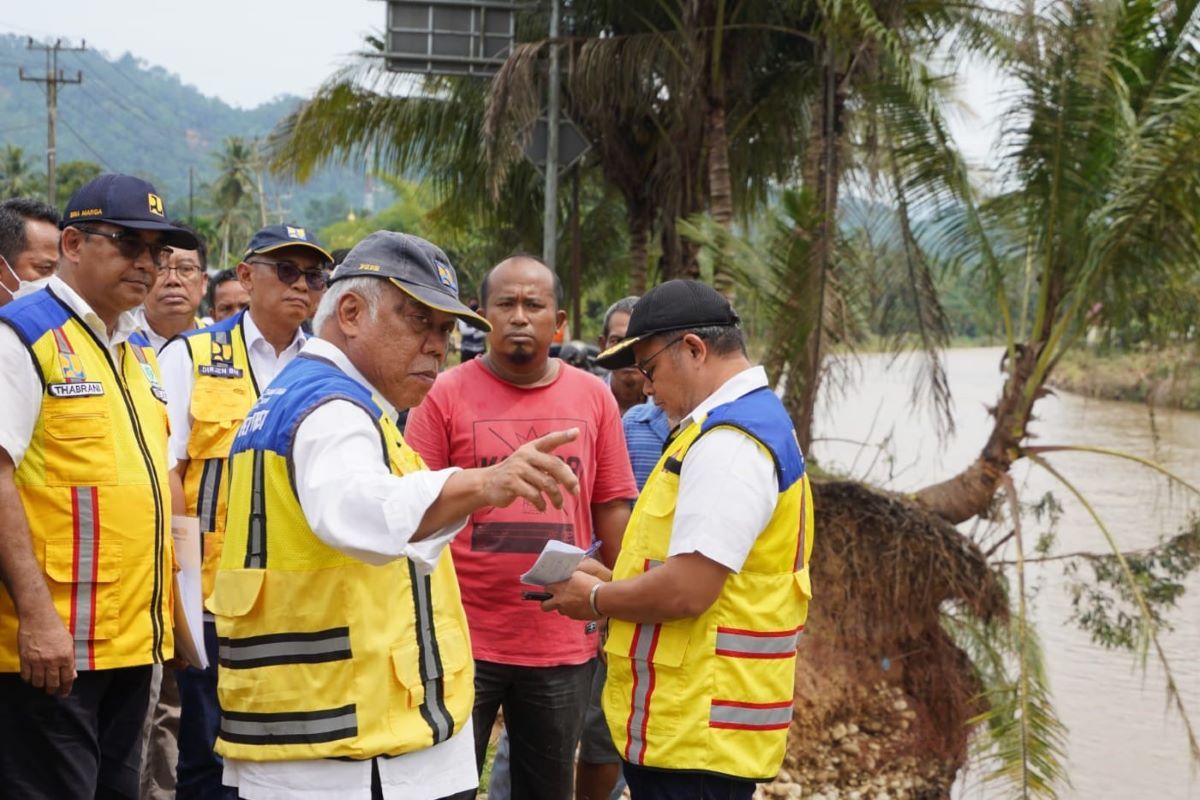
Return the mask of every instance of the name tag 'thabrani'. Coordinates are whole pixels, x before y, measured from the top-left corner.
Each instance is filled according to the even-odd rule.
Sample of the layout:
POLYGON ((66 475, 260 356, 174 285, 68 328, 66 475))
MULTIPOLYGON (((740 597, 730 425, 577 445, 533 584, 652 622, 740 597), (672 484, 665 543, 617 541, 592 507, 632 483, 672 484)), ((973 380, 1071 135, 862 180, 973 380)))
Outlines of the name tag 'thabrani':
POLYGON ((104 394, 103 384, 99 382, 72 382, 70 383, 49 383, 47 389, 52 396, 62 398, 92 396, 99 396, 104 394))
POLYGON ((201 375, 220 378, 241 378, 243 375, 243 370, 229 365, 222 364, 200 365, 198 370, 201 375))

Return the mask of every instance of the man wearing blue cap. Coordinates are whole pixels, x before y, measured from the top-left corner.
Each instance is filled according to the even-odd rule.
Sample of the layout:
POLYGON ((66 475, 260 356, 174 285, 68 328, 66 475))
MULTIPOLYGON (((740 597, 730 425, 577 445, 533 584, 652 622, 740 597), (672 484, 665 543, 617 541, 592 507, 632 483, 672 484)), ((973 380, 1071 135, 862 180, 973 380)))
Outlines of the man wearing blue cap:
POLYGON ((173 559, 167 474, 165 395, 159 381, 153 348, 136 330, 130 310, 142 303, 174 247, 195 248, 194 236, 168 223, 163 201, 151 184, 132 176, 107 173, 76 191, 62 220, 60 272, 44 286, 0 309, 0 406, 6 410, 0 429, 0 744, 2 792, 15 797, 137 797, 142 728, 153 666, 173 657, 170 596, 173 559))
POLYGON ((438 378, 457 318, 486 330, 489 324, 458 300, 456 273, 441 249, 418 237, 382 231, 363 239, 336 269, 314 320, 315 334, 252 409, 231 447, 229 509, 223 554, 208 607, 215 614, 221 643, 219 752, 225 759, 225 778, 244 799, 432 800, 476 786, 472 717, 473 663, 453 562, 443 551, 471 514, 486 505, 506 506, 519 499, 543 509, 578 491, 579 481, 553 450, 577 438, 579 429, 553 432, 527 443, 493 467, 429 471, 396 426, 397 411, 418 404, 438 378))
MULTIPOLYGON (((198 518, 202 536, 204 596, 210 593, 225 526, 228 480, 227 459, 233 438, 250 408, 282 368, 297 356, 306 339, 300 325, 312 315, 316 300, 325 287, 332 258, 307 228, 289 223, 266 226, 253 235, 236 273, 250 297, 249 309, 210 327, 187 332, 165 346, 161 354, 170 420, 171 495, 175 512, 198 518)), ((211 618, 204 624, 209 666, 205 671, 187 668, 178 675, 182 707, 177 792, 178 798, 221 796, 221 760, 213 752, 219 711, 216 700, 217 642, 211 618)))

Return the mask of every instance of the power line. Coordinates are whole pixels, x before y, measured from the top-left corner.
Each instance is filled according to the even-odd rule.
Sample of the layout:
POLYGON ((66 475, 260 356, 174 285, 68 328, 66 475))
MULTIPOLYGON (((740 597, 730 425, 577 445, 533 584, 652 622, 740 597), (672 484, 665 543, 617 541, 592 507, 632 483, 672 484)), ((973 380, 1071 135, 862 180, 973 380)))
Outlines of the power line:
POLYGON ((46 88, 47 106, 47 193, 48 203, 52 206, 56 206, 56 144, 57 94, 59 84, 82 84, 82 71, 77 71, 75 78, 68 78, 63 71, 58 68, 58 55, 60 51, 78 51, 86 48, 86 43, 82 42, 80 48, 64 47, 62 39, 56 39, 53 45, 36 45, 31 36, 27 42, 27 50, 43 50, 46 54, 46 71, 44 76, 26 76, 23 66, 18 68, 20 81, 44 84, 46 88))
POLYGON ((107 171, 112 172, 116 171, 112 166, 107 163, 104 159, 90 144, 85 138, 81 135, 64 119, 62 122, 69 132, 73 134, 78 141, 88 150, 107 171))

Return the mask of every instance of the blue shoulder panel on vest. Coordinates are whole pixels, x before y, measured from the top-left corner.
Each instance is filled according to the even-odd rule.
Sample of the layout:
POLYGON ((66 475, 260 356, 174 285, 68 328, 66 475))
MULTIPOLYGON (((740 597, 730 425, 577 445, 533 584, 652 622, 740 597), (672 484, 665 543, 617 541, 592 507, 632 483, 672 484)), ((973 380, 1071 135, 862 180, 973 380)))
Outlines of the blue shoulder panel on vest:
POLYGON ((177 335, 182 338, 190 338, 197 335, 208 334, 223 331, 231 331, 240 321, 243 315, 248 312, 244 308, 243 310, 226 319, 207 326, 196 328, 177 335))
POLYGON ((132 333, 129 338, 129 343, 145 348, 153 348, 147 337, 139 330, 132 333))
POLYGON ((762 387, 726 404, 716 407, 707 417, 701 429, 701 435, 719 426, 733 427, 744 431, 762 443, 772 453, 781 492, 785 491, 803 476, 805 471, 805 461, 798 444, 793 423, 780 401, 768 387, 762 387))
POLYGON ((285 455, 289 454, 295 430, 303 419, 318 406, 333 399, 344 399, 359 405, 377 419, 383 412, 374 401, 370 392, 331 363, 322 359, 301 355, 284 367, 250 410, 231 448, 231 455, 248 450, 268 450, 285 455))
POLYGON ((14 328, 27 345, 31 346, 48 331, 62 326, 70 317, 68 310, 45 288, 11 302, 0 309, 0 318, 14 328))

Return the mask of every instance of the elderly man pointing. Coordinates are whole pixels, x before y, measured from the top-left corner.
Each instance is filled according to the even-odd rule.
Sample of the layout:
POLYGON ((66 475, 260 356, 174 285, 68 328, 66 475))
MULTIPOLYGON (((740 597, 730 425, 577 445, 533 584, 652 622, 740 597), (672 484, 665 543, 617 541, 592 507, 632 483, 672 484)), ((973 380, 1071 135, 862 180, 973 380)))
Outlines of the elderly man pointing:
POLYGON ((217 749, 225 759, 225 781, 246 798, 439 798, 477 785, 472 725, 473 672, 467 627, 452 563, 442 552, 473 511, 485 506, 504 506, 522 498, 538 507, 561 506, 564 492, 578 492, 577 479, 551 450, 576 438, 578 430, 554 432, 523 446, 501 463, 482 469, 428 471, 395 425, 397 410, 417 405, 435 382, 458 318, 486 330, 489 324, 458 300, 456 274, 442 250, 414 236, 377 231, 354 248, 334 273, 314 319, 316 335, 266 389, 247 417, 232 447, 228 524, 223 555, 208 606, 216 617, 220 646, 219 696, 222 713, 217 749))
POLYGON ((782 762, 792 710, 796 649, 811 595, 807 564, 812 544, 812 502, 805 465, 791 421, 767 383, 766 373, 748 360, 738 317, 723 296, 702 283, 674 280, 652 289, 635 304, 624 339, 597 359, 605 368, 636 367, 645 378, 644 391, 672 419, 682 420, 642 490, 633 511, 611 579, 598 563, 547 589, 554 594, 542 606, 582 620, 609 616, 608 670, 602 705, 633 800, 750 800, 756 781, 771 780, 782 762))

